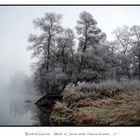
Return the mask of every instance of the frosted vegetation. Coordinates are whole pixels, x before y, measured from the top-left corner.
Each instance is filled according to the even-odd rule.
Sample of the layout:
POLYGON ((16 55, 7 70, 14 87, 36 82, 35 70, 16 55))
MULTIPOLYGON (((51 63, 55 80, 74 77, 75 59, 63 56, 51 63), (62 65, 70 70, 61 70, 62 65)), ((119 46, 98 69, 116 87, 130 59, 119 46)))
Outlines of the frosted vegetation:
POLYGON ((99 83, 89 83, 81 82, 83 83, 78 83, 77 86, 69 84, 65 89, 63 93, 63 97, 65 101, 68 100, 67 102, 72 101, 76 101, 80 99, 88 98, 93 99, 101 99, 105 97, 112 97, 116 95, 120 92, 135 91, 139 91, 140 89, 140 81, 136 80, 122 81, 119 82, 115 80, 106 80, 108 81, 103 81, 99 83))
POLYGON ((84 11, 79 14, 79 19, 77 20, 77 24, 75 28, 76 32, 69 28, 63 28, 61 24, 62 22, 62 15, 54 13, 45 13, 42 18, 38 18, 33 21, 36 30, 36 34, 30 34, 29 39, 30 45, 27 50, 32 50, 32 57, 37 59, 38 61, 32 65, 33 70, 34 74, 34 85, 37 91, 38 91, 43 95, 57 94, 58 95, 62 93, 62 92, 69 83, 76 85, 83 82, 83 86, 92 86, 85 83, 100 83, 99 85, 95 84, 97 87, 103 85, 117 86, 119 88, 125 87, 126 88, 132 88, 139 84, 137 80, 140 80, 140 25, 135 25, 131 27, 126 26, 120 27, 114 30, 113 34, 115 38, 113 41, 108 41, 106 35, 98 26, 97 22, 91 14, 85 11, 84 11), (120 81, 120 84, 115 82, 120 81))
POLYGON ((62 15, 54 13, 45 13, 43 17, 35 19, 33 23, 37 30, 36 34, 32 34, 28 37, 31 44, 28 48, 28 50, 32 50, 32 56, 39 60, 33 64, 34 80, 34 86, 39 93, 44 96, 39 101, 44 103, 51 102, 46 97, 55 97, 51 95, 63 97, 61 101, 57 101, 51 114, 51 120, 54 125, 140 125, 140 110, 139 112, 140 104, 140 94, 139 96, 140 88, 140 25, 135 25, 131 27, 125 26, 116 28, 113 33, 114 39, 113 41, 108 41, 106 35, 98 26, 97 22, 90 13, 83 11, 79 15, 75 29, 65 28, 62 27, 62 15))
POLYGON ((120 81, 120 82, 113 80, 115 81, 109 80, 111 81, 107 81, 99 83, 100 84, 94 83, 80 83, 76 86, 68 85, 63 92, 63 100, 60 102, 56 102, 53 111, 51 115, 52 124, 55 125, 81 125, 79 126, 88 125, 98 126, 105 125, 111 125, 115 126, 120 125, 139 125, 140 123, 140 118, 139 120, 140 112, 139 110, 140 106, 140 83, 138 80, 126 81, 120 81))

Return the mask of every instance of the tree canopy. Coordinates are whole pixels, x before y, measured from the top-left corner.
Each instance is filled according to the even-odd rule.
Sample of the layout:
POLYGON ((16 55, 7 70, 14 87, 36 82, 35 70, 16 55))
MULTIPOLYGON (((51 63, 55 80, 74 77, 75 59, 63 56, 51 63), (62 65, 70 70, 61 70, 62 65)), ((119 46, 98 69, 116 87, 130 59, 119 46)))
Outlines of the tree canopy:
POLYGON ((79 19, 77 20, 77 24, 75 28, 76 32, 69 28, 65 28, 61 26, 62 20, 62 15, 54 13, 45 13, 42 18, 38 18, 33 21, 34 26, 39 29, 36 34, 30 34, 29 41, 31 44, 27 49, 33 51, 32 56, 38 58, 38 62, 36 64, 34 75, 34 84, 37 90, 44 95, 49 94, 60 94, 69 82, 70 83, 77 84, 78 81, 94 82, 98 82, 102 80, 111 79, 115 79, 119 80, 122 78, 130 79, 135 78, 140 78, 140 26, 137 25, 130 27, 127 26, 119 27, 114 31, 115 40, 111 41, 107 41, 106 34, 97 26, 97 22, 90 13, 84 11, 79 14, 79 19))

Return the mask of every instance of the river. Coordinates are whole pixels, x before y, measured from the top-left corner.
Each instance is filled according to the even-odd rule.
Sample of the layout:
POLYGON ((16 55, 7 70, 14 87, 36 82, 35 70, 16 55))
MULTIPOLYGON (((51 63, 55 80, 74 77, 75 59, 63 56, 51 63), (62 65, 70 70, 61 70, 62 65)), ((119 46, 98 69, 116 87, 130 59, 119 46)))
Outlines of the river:
POLYGON ((44 113, 35 105, 35 101, 39 98, 38 96, 28 95, 29 94, 7 92, 3 90, 4 91, 0 91, 0 126, 13 126, 17 125, 22 126, 50 126, 50 112, 46 113, 44 113))

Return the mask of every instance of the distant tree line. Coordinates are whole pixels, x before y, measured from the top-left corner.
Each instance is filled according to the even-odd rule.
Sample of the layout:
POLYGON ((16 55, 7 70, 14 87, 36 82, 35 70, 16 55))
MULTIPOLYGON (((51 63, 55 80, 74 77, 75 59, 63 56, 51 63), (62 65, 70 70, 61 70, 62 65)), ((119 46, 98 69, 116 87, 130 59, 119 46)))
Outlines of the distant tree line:
POLYGON ((30 95, 34 94, 34 96, 36 92, 35 92, 33 83, 33 79, 32 77, 27 75, 20 71, 19 72, 15 72, 15 74, 13 74, 10 78, 9 84, 8 87, 8 92, 15 93, 13 94, 17 94, 21 95, 19 94, 25 94, 26 96, 26 94, 30 95))
POLYGON ((32 57, 38 58, 38 62, 35 63, 34 68, 34 84, 37 90, 44 95, 49 94, 60 94, 68 83, 72 83, 77 84, 78 81, 83 82, 83 81, 90 82, 98 82, 102 80, 113 79, 120 80, 121 78, 130 79, 135 78, 140 80, 140 26, 127 27, 127 26, 117 28, 113 33, 115 36, 115 41, 107 41, 106 35, 101 29, 97 27, 97 22, 90 13, 84 11, 79 14, 79 19, 75 28, 76 30, 76 34, 72 29, 68 28, 64 29, 61 25, 62 15, 54 13, 46 13, 42 18, 38 18, 33 21, 35 27, 39 29, 37 34, 31 34, 29 38, 29 42, 33 45, 28 46, 28 50, 33 50, 32 57))

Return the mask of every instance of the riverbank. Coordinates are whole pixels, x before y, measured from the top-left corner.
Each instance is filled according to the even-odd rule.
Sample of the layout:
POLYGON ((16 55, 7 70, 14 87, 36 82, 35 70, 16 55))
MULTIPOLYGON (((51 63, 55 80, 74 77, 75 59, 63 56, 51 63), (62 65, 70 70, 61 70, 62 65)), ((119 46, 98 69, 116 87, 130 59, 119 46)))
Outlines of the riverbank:
POLYGON ((92 84, 86 83, 80 84, 77 86, 66 87, 66 88, 63 93, 63 98, 61 102, 57 101, 55 105, 51 114, 51 117, 52 125, 60 125, 58 126, 64 125, 71 126, 69 125, 80 126, 127 126, 140 125, 140 82, 135 80, 131 81, 124 81, 120 82, 112 81, 103 82, 99 84, 92 84))

